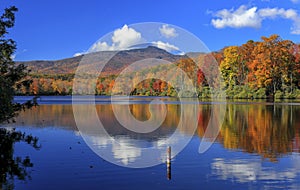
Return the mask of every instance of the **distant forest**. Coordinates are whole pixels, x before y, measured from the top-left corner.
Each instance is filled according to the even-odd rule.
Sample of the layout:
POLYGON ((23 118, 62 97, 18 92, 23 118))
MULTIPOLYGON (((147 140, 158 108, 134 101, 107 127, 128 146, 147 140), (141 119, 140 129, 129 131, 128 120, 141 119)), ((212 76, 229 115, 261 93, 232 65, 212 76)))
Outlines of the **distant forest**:
MULTIPOLYGON (((289 99, 300 98, 300 45, 288 40, 283 40, 277 35, 272 35, 269 37, 262 37, 260 42, 251 40, 240 46, 232 46, 226 47, 219 51, 208 54, 201 54, 199 58, 203 60, 203 64, 201 68, 210 67, 211 57, 216 60, 223 78, 222 88, 226 93, 227 98, 244 99, 262 99, 267 98, 280 99, 287 98, 289 99)), ((24 87, 16 90, 17 95, 71 95, 74 77, 73 73, 65 74, 41 74, 36 72, 31 74, 32 83, 28 89, 24 87)), ((210 98, 213 93, 203 72, 190 58, 182 57, 183 58, 174 63, 179 67, 186 72, 195 85, 197 90, 197 96, 200 98, 210 98)), ((160 96, 169 96, 174 97, 179 96, 176 90, 165 81, 153 79, 148 79, 139 83, 132 90, 131 95, 160 96)), ((99 76, 95 89, 95 95, 111 95, 112 91, 117 75, 112 74, 107 76, 99 76)), ((129 79, 134 80, 142 73, 136 73, 129 79)), ((87 78, 83 83, 90 85, 87 78)), ((123 94, 121 90, 119 94, 123 94)))

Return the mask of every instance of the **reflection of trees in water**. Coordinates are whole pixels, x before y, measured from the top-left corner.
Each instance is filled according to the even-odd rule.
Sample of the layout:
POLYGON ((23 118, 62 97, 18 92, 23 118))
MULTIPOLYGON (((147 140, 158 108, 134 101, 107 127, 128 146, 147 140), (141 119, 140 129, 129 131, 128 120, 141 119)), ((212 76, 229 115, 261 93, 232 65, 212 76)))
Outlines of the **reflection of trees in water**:
POLYGON ((31 146, 37 150, 40 149, 40 145, 38 145, 38 138, 30 135, 25 135, 25 133, 18 132, 14 129, 8 130, 0 127, 0 189, 14 189, 14 180, 16 179, 21 180, 25 180, 30 179, 28 168, 33 167, 33 164, 28 155, 24 158, 20 157, 14 157, 14 147, 15 143, 20 142, 24 142, 31 146))
MULTIPOLYGON (((278 157, 291 152, 299 152, 300 146, 300 114, 300 106, 282 105, 248 104, 228 104, 226 108, 226 113, 223 125, 217 140, 222 143, 225 148, 232 149, 240 149, 246 152, 253 153, 257 153, 273 161, 278 157)), ((17 121, 22 122, 26 125, 41 127, 46 126, 57 126, 77 130, 72 111, 72 105, 40 105, 40 106, 19 114, 17 121)), ((97 111, 100 118, 110 135, 127 133, 127 131, 117 123, 112 110, 111 105, 96 105, 97 111)), ((149 136, 157 136, 168 135, 172 133, 179 122, 181 105, 169 104, 167 106, 168 115, 162 126, 156 133, 149 134, 149 136)), ((204 133, 207 129, 207 125, 211 114, 211 105, 207 104, 199 105, 198 126, 197 133, 199 137, 203 137, 204 133)), ((130 108, 134 117, 142 121, 149 118, 149 105, 145 104, 131 104, 130 108)), ((185 125, 180 128, 181 132, 189 135, 193 135, 192 125, 187 121, 185 125)), ((125 109, 126 106, 120 105, 117 109, 125 109)), ((191 109, 191 112, 186 114, 194 114, 191 109)), ((85 121, 88 123, 93 121, 85 121)))
POLYGON ((279 156, 295 151, 299 151, 299 142, 297 142, 299 134, 300 119, 296 116, 300 115, 300 108, 295 106, 273 105, 231 105, 233 104, 227 106, 227 110, 224 122, 221 131, 219 139, 223 144, 225 148, 234 149, 241 149, 246 152, 251 153, 258 153, 264 158, 270 159, 270 161, 276 161, 279 156))

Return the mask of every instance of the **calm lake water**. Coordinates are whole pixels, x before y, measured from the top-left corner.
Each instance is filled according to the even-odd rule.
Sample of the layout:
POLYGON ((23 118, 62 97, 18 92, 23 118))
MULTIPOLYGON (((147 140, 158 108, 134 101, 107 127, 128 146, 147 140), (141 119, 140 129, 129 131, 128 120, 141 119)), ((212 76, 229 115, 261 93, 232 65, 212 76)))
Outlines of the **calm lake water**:
MULTIPOLYGON (((212 104, 204 102, 197 104, 191 99, 186 99, 185 104, 198 109, 197 116, 199 120, 195 128, 186 121, 184 126, 180 126, 181 110, 183 106, 177 100, 169 98, 155 98, 165 102, 167 111, 165 119, 159 128, 149 133, 138 134, 122 127, 114 115, 113 109, 117 109, 121 114, 129 105, 121 100, 113 107, 108 97, 96 97, 96 111, 108 134, 119 142, 115 144, 106 136, 95 134, 93 129, 94 121, 85 116, 86 131, 78 130, 73 113, 71 97, 42 97, 39 106, 21 113, 14 124, 1 124, 9 131, 15 130, 38 138, 38 148, 24 141, 14 143, 12 149, 13 158, 30 159, 31 165, 24 168, 26 175, 21 179, 15 177, 6 181, 1 181, 2 188, 9 185, 15 189, 119 189, 247 189, 300 189, 300 104, 288 102, 282 103, 248 102, 229 102, 225 107, 226 111, 221 130, 210 148, 205 153, 199 154, 199 145, 203 138, 212 114, 212 104), (179 134, 184 139, 191 139, 187 146, 173 158, 169 169, 162 158, 157 157, 161 164, 145 168, 128 168, 139 162, 143 154, 143 149, 151 147, 162 148, 165 153, 164 140, 173 135, 179 126, 179 134), (102 151, 106 151, 107 156, 104 160, 97 154, 102 151), (109 162, 107 158, 114 163, 109 162)), ((134 97, 130 100, 129 110, 138 121, 145 121, 151 117, 149 102, 154 98, 139 97, 134 97)), ((153 113, 162 113, 162 105, 152 107, 153 113)), ((24 102, 27 97, 17 97, 15 101, 24 102)), ((85 106, 84 101, 77 106, 85 106)), ((209 143, 211 139, 204 139, 209 143)))

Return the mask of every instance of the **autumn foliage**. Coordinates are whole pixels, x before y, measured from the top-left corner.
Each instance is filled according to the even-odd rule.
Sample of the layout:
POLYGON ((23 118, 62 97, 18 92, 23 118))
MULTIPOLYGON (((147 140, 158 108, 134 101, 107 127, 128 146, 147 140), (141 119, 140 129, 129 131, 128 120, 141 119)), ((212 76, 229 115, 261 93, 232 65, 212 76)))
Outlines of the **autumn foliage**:
POLYGON ((268 38, 266 37, 262 37, 262 41, 257 42, 249 41, 241 46, 231 46, 223 49, 223 58, 220 65, 221 71, 224 78, 225 87, 230 97, 235 98, 267 98, 265 97, 274 98, 299 98, 299 87, 300 65, 299 58, 300 54, 299 49, 300 45, 288 40, 283 40, 277 35, 273 35, 268 38))
MULTIPOLYGON (((226 47, 219 51, 207 54, 200 53, 197 57, 192 59, 187 56, 183 56, 179 61, 173 63, 185 72, 196 88, 197 92, 196 96, 200 98, 209 98, 213 94, 218 96, 219 91, 214 89, 215 86, 222 86, 221 90, 225 91, 227 98, 249 98, 253 99, 258 98, 270 98, 274 99, 283 98, 300 98, 300 91, 299 87, 300 81, 300 45, 288 40, 283 40, 277 35, 272 35, 269 37, 262 37, 260 42, 251 40, 240 46, 232 46, 226 47), (215 76, 219 75, 222 76, 222 84, 215 76)), ((133 83, 134 87, 131 90, 131 95, 162 96, 178 96, 178 89, 170 84, 169 81, 164 81, 150 77, 160 72, 168 71, 168 67, 159 67, 154 67, 147 71, 135 72, 126 78, 122 83, 133 83), (140 77, 147 75, 148 80, 140 81, 140 77)), ((19 89, 18 94, 68 95, 72 94, 73 80, 74 74, 54 74, 50 75, 36 74, 32 74, 33 81, 28 93, 28 89, 19 89)), ((111 95, 117 76, 116 74, 108 76, 99 76, 94 94, 98 95, 111 95)), ((170 80, 177 81, 182 80, 180 72, 169 78, 170 80)), ((88 78, 82 78, 79 82, 88 86, 92 85, 88 78)), ((112 94, 122 95, 124 93, 120 87, 117 92, 112 94)), ((83 94, 86 92, 79 92, 83 94)))

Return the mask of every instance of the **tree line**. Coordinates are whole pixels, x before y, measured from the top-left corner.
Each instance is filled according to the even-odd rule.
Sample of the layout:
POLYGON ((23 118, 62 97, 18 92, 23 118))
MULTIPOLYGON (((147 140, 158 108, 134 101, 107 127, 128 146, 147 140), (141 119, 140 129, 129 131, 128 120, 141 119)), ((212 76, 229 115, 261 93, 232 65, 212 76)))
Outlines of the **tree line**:
MULTIPOLYGON (((300 98, 300 45, 288 40, 283 40, 277 35, 272 35, 269 37, 262 37, 260 42, 251 40, 240 46, 228 46, 217 52, 213 52, 208 54, 199 54, 198 58, 199 62, 195 62, 192 58, 184 58, 173 64, 175 64, 185 72, 193 82, 196 88, 197 92, 196 96, 200 98, 209 98, 213 94, 218 95, 218 92, 212 90, 211 85, 216 81, 207 81, 215 79, 208 79, 205 75, 204 69, 209 70, 215 61, 219 68, 223 81, 221 85, 226 94, 227 98, 236 98, 253 99, 270 98, 274 99, 287 98, 300 98)), ((55 75, 39 74, 31 74, 32 82, 29 88, 24 87, 17 90, 17 94, 63 95, 72 95, 72 90, 74 74, 59 74, 55 75)), ((179 90, 171 86, 168 82, 153 78, 142 81, 134 86, 130 95, 161 96, 169 96, 174 97, 179 96, 178 92, 179 90)), ((115 74, 110 76, 102 77, 98 78, 95 88, 95 95, 111 95, 114 84, 117 77, 115 74)), ((143 71, 131 74, 126 82, 134 81, 145 74, 151 76, 164 69, 169 69, 161 67, 152 69, 146 72, 143 71)), ((85 78, 80 78, 81 82, 87 85, 92 85, 87 77, 85 78)), ((178 80, 179 76, 174 76, 174 80, 178 80)), ((216 70, 212 69, 208 72, 216 72, 216 70)), ((122 94, 122 88, 117 94, 122 94)))
POLYGON ((300 81, 300 45, 296 44, 289 40, 283 40, 277 35, 272 35, 269 37, 262 37, 262 41, 255 42, 251 40, 240 46, 232 46, 224 48, 219 54, 221 54, 220 68, 224 79, 224 88, 226 89, 228 97, 239 98, 299 98, 300 93, 299 89, 300 81))

